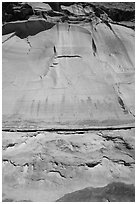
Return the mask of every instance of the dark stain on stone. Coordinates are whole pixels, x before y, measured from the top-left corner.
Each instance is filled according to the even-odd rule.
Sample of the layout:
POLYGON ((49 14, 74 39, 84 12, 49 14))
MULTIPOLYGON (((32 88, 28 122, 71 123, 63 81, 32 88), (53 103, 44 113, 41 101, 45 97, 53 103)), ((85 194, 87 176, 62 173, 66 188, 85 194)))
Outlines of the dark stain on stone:
POLYGON ((37 111, 37 116, 38 116, 40 108, 40 101, 38 102, 37 111))
POLYGON ((121 98, 121 97, 118 96, 118 101, 125 114, 128 114, 128 110, 127 110, 123 101, 121 98))
POLYGON ((94 57, 97 51, 96 45, 94 39, 92 37, 92 46, 94 57))

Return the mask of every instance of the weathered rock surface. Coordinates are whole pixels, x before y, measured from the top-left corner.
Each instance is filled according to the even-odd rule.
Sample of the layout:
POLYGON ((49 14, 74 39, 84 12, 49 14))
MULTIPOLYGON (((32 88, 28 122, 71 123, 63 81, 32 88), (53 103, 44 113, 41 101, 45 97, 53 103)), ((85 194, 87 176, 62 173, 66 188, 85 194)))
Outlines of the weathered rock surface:
POLYGON ((134 92, 134 60, 135 56, 134 45, 135 36, 134 25, 134 4, 114 3, 75 3, 71 2, 49 3, 15 3, 3 4, 3 45, 2 49, 3 65, 3 89, 2 120, 3 131, 2 135, 3 153, 3 201, 30 201, 101 201, 134 201, 135 167, 135 142, 134 121, 135 117, 134 92))
POLYGON ((63 19, 68 20, 68 18, 72 17, 76 19, 81 19, 78 17, 82 16, 89 19, 93 16, 93 12, 98 17, 103 18, 101 17, 106 17, 118 23, 125 23, 130 27, 134 28, 135 14, 135 2, 82 2, 49 2, 45 3, 39 2, 30 2, 26 3, 20 2, 3 2, 2 7, 2 11, 3 23, 7 22, 19 20, 23 20, 27 19, 34 14, 38 17, 42 16, 45 18, 53 17, 61 15, 63 17, 59 19, 62 21, 63 19))
MULTIPOLYGON (((65 194, 88 187, 103 187, 112 182, 121 182, 127 184, 134 184, 134 165, 135 161, 134 154, 134 129, 129 130, 109 131, 73 132, 53 132, 25 133, 3 132, 3 192, 4 194, 3 199, 12 199, 15 201, 25 200, 38 201, 55 201, 65 194)), ((134 192, 132 186, 131 188, 132 193, 134 192)), ((121 185, 121 192, 123 188, 121 185)))
POLYGON ((39 20, 32 20, 20 22, 13 22, 3 25, 3 31, 4 35, 3 40, 3 128, 27 129, 56 128, 83 128, 83 126, 89 128, 93 127, 116 126, 131 126, 134 122, 134 30, 121 26, 113 24, 107 24, 96 17, 92 19, 92 22, 74 24, 62 23, 57 24, 47 22, 43 19, 39 20))

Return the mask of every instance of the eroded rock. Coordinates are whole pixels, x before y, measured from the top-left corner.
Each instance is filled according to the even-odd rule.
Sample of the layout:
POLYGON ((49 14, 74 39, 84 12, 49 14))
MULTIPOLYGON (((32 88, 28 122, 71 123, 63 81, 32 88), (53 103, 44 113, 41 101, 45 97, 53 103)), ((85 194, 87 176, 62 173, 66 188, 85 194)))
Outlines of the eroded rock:
POLYGON ((135 37, 134 26, 134 3, 110 3, 60 2, 43 3, 39 2, 19 3, 3 3, 3 86, 3 124, 2 143, 3 153, 2 157, 3 179, 3 202, 18 202, 77 201, 134 201, 135 167, 135 141, 134 122, 135 118, 134 89, 134 60, 135 56, 134 41, 135 37))
POLYGON ((35 201, 54 201, 65 194, 86 187, 97 187, 104 186, 114 181, 117 182, 123 182, 127 184, 134 184, 134 165, 135 161, 133 156, 134 150, 134 130, 118 130, 120 131, 93 132, 89 132, 82 134, 66 134, 44 132, 35 134, 27 133, 19 134, 21 133, 9 133, 3 132, 3 141, 5 144, 3 151, 3 191, 7 198, 11 198, 15 200, 23 199, 35 201), (19 139, 15 147, 9 147, 9 142, 11 144, 15 137, 19 139), (36 188, 40 197, 31 196, 31 192, 35 192, 36 188), (49 196, 42 197, 44 191, 49 192, 49 196), (26 196, 25 192, 25 188, 28 192, 26 196), (54 189, 55 194, 50 193, 54 189), (132 143, 132 148, 126 148, 131 145, 132 143), (125 146, 125 140, 128 145, 125 146), (17 187, 19 192, 17 195, 17 187), (23 142, 25 138, 25 144, 23 142), (9 195, 7 193, 8 189, 9 195))

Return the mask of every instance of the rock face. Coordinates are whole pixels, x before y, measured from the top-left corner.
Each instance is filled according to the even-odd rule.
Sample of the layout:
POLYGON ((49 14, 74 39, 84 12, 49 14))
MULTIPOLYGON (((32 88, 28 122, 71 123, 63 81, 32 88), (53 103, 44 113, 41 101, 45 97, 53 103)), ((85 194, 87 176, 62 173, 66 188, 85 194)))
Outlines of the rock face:
POLYGON ((25 4, 17 2, 11 3, 13 2, 3 2, 2 5, 2 20, 3 22, 7 22, 19 20, 25 20, 29 18, 29 16, 33 15, 33 11, 32 7, 28 4, 25 3, 25 4))
MULTIPOLYGON (((88 187, 94 187, 92 188, 103 187, 112 182, 118 182, 125 183, 118 188, 121 194, 124 184, 129 184, 128 190, 133 195, 127 199, 134 199, 134 192, 132 184, 134 184, 134 164, 135 160, 134 155, 134 129, 130 130, 100 131, 94 131, 88 132, 82 131, 66 132, 62 131, 54 132, 27 133, 3 132, 3 200, 7 199, 11 199, 14 201, 28 200, 35 201, 54 201, 66 194, 88 187)), ((93 192, 89 201, 94 201, 95 198, 100 202, 100 197, 95 197, 93 192)), ((115 193, 113 197, 117 202, 120 196, 115 193)), ((126 197, 122 196, 119 201, 125 201, 126 197)), ((89 198, 85 196, 82 201, 88 201, 89 198)), ((81 198, 78 197, 74 195, 74 201, 81 198)), ((101 190, 103 199, 105 191, 101 190)), ((109 187, 113 189, 113 184, 109 187)))
POLYGON ((118 4, 58 2, 54 3, 30 3, 3 4, 3 43, 2 47, 3 77, 2 107, 3 145, 3 201, 109 201, 134 201, 134 120, 135 116, 134 109, 134 52, 134 4, 118 4))
POLYGON ((3 43, 3 127, 6 128, 36 129, 47 128, 83 128, 83 125, 89 128, 93 127, 131 125, 134 121, 134 30, 121 26, 103 22, 98 18, 92 17, 91 22, 74 24, 62 23, 55 24, 47 22, 43 19, 39 20, 32 20, 21 22, 13 22, 3 25, 4 38, 3 43))

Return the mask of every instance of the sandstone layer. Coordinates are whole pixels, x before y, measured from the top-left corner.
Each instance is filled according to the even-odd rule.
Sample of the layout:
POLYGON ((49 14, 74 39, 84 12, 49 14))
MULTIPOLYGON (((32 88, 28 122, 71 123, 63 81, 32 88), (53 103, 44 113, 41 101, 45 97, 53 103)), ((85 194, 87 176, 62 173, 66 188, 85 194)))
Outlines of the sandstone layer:
MULTIPOLYGON (((14 201, 28 200, 33 201, 55 201, 66 194, 89 187, 97 188, 98 187, 103 187, 112 182, 120 182, 131 186, 131 196, 129 195, 129 201, 134 200, 134 191, 132 185, 134 182, 134 165, 135 161, 134 152, 134 129, 129 130, 99 131, 84 132, 86 131, 76 132, 63 132, 65 131, 51 132, 27 133, 3 132, 3 200, 10 199, 14 201)), ((97 201, 102 201, 99 196, 97 201)), ((125 199, 122 195, 121 201, 125 199)), ((114 199, 117 197, 113 194, 114 199)), ((121 184, 121 192, 123 188, 121 184)))
POLYGON ((97 17, 94 13, 90 11, 92 15, 89 19, 85 19, 80 21, 79 17, 74 19, 77 23, 72 22, 57 23, 49 22, 44 19, 32 19, 25 21, 11 22, 3 25, 3 110, 3 128, 26 129, 59 128, 86 128, 110 126, 133 126, 134 120, 134 30, 108 22, 97 17))
POLYGON ((135 201, 134 187, 135 181, 135 137, 134 127, 135 117, 134 91, 135 57, 134 4, 114 3, 91 3, 63 2, 37 3, 29 2, 27 3, 11 3, 3 4, 3 20, 2 69, 2 124, 3 130, 2 134, 3 152, 3 201, 30 201, 34 202, 47 201, 111 201, 135 201))

